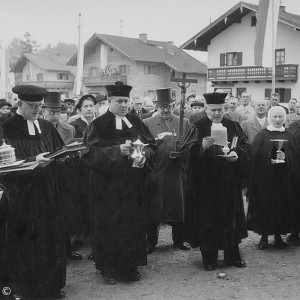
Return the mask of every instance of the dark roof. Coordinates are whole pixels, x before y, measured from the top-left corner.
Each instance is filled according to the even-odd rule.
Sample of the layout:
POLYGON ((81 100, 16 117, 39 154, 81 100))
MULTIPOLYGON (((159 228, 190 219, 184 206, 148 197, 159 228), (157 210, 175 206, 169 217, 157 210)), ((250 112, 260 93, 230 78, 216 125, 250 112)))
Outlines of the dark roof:
MULTIPOLYGON (((84 48, 85 56, 92 52, 94 48, 100 41, 117 50, 126 56, 131 60, 136 61, 163 63, 167 65, 172 69, 176 71, 189 73, 206 74, 207 72, 207 67, 202 63, 174 45, 174 55, 168 53, 167 49, 171 42, 165 42, 149 40, 145 43, 138 38, 132 38, 117 36, 102 34, 94 34, 85 44, 84 48)), ((68 62, 67 64, 73 65, 77 65, 77 53, 75 53, 68 62)))
MULTIPOLYGON (((242 18, 246 15, 251 12, 258 12, 258 5, 256 5, 244 2, 239 2, 213 22, 191 38, 186 42, 180 46, 181 49, 194 50, 207 51, 207 47, 212 39, 223 31, 229 27, 234 23, 240 23, 242 18), (227 18, 227 22, 225 24, 225 18, 227 18)), ((293 14, 285 12, 284 9, 280 9, 279 14, 279 22, 286 24, 300 30, 300 16, 293 14)))
POLYGON ((23 54, 22 56, 17 62, 13 68, 14 73, 21 73, 27 62, 28 61, 36 65, 40 68, 44 70, 53 71, 66 71, 72 73, 74 76, 76 73, 76 67, 72 66, 67 66, 66 64, 69 58, 69 57, 58 55, 60 54, 50 55, 28 54, 23 54))

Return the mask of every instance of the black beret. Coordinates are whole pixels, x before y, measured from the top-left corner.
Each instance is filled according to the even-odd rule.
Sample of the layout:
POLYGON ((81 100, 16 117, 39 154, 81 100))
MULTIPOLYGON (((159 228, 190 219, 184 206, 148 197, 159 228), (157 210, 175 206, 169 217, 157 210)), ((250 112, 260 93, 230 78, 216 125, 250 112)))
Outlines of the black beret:
POLYGON ((108 97, 115 96, 128 97, 129 99, 129 94, 132 88, 132 86, 126 85, 124 85, 124 83, 120 81, 116 81, 115 84, 116 85, 107 85, 106 88, 108 95, 108 97))
POLYGON ((156 90, 157 100, 157 104, 160 105, 168 105, 174 101, 171 96, 171 89, 169 88, 165 89, 160 89, 156 90))
POLYGON ((47 107, 60 108, 61 106, 61 96, 59 92, 49 92, 45 97, 43 107, 47 107))
POLYGON ((49 92, 45 89, 41 87, 32 85, 17 85, 19 86, 15 86, 12 90, 14 93, 18 95, 19 99, 26 101, 35 102, 42 101, 45 95, 46 96, 48 93, 49 92))
POLYGON ((89 94, 85 94, 87 95, 83 95, 80 99, 75 107, 75 111, 77 109, 81 109, 82 105, 85 99, 86 100, 91 100, 94 104, 95 106, 96 102, 96 98, 93 95, 89 94))
POLYGON ((192 106, 190 107, 199 106, 204 107, 204 103, 202 102, 194 102, 193 103, 192 102, 190 106, 192 106))
POLYGON ((207 93, 203 94, 203 95, 206 100, 206 104, 223 104, 225 103, 225 99, 227 95, 227 93, 220 93, 215 92, 211 93, 207 93))
POLYGON ((96 101, 97 103, 102 101, 106 101, 107 100, 107 96, 105 95, 100 94, 96 95, 95 99, 96 97, 96 101))

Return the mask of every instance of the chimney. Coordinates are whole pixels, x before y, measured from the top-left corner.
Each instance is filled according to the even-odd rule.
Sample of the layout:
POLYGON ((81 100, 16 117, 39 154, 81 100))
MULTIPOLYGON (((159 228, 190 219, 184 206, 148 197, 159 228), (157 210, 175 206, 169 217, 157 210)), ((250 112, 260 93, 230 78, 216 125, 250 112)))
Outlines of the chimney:
POLYGON ((280 6, 279 10, 283 12, 285 12, 285 10, 286 6, 280 5, 280 6))
POLYGON ((140 39, 143 43, 147 43, 147 34, 139 34, 139 41, 140 39))
POLYGON ((169 41, 168 43, 167 41, 167 51, 170 55, 174 55, 174 46, 173 41, 169 41))

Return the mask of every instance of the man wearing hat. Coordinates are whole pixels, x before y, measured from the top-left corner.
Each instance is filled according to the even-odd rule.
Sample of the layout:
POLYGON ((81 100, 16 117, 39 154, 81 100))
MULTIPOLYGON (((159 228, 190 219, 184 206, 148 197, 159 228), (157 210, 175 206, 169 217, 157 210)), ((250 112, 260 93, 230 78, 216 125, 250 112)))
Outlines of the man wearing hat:
POLYGON ((189 230, 189 240, 192 247, 200 246, 205 270, 214 270, 217 266, 218 250, 224 250, 224 258, 227 265, 238 267, 246 267, 245 263, 241 258, 239 251, 239 243, 247 234, 242 195, 242 180, 247 169, 249 146, 246 142, 243 132, 239 124, 229 119, 223 118, 226 93, 208 93, 204 95, 206 102, 205 109, 207 116, 195 122, 190 131, 186 136, 182 150, 189 150, 190 159, 188 167, 188 181, 185 216, 186 225, 189 230), (227 135, 228 146, 233 148, 228 155, 224 156, 222 141, 219 142, 217 138, 212 137, 212 129, 219 132, 219 137, 225 136, 225 144, 227 135), (238 138, 235 146, 233 142, 234 136, 238 138))
POLYGON ((96 102, 95 108, 96 112, 96 115, 97 117, 103 114, 107 111, 108 107, 107 100, 107 96, 105 95, 99 94, 95 96, 96 102))
MULTIPOLYGON (((167 223, 172 225, 172 235, 174 247, 184 250, 189 250, 189 247, 184 244, 183 230, 184 192, 183 168, 182 163, 179 159, 173 159, 169 158, 170 151, 175 151, 176 142, 179 131, 180 118, 173 113, 175 104, 171 96, 171 89, 160 89, 156 91, 157 95, 157 114, 149 118, 142 120, 146 125, 154 137, 158 138, 160 142, 157 155, 153 159, 154 169, 147 175, 146 184, 146 198, 148 217, 147 236, 148 254, 153 252, 158 242, 159 223, 167 223)), ((188 120, 184 118, 183 123, 183 133, 186 134, 190 126, 188 120)))
POLYGON ((71 125, 61 120, 60 119, 61 109, 62 105, 61 100, 61 96, 59 92, 50 92, 45 96, 44 103, 42 106, 42 111, 44 118, 52 123, 58 132, 62 139, 64 143, 64 144, 68 144, 70 140, 74 139, 75 132, 75 128, 71 125))
POLYGON ((67 115, 67 119, 73 114, 75 105, 75 100, 73 99, 67 98, 63 100, 63 101, 65 105, 67 115))
POLYGON ((1 182, 9 189, 10 200, 10 216, 8 220, 8 245, 9 285, 14 293, 40 298, 47 297, 59 299, 64 297, 64 293, 59 290, 64 287, 66 279, 65 245, 63 231, 63 215, 60 190, 58 187, 56 174, 54 168, 55 164, 48 158, 44 157, 45 154, 56 150, 63 146, 63 142, 55 128, 49 121, 39 118, 39 114, 44 98, 49 92, 43 88, 31 85, 18 85, 11 90, 18 95, 18 108, 16 113, 2 124, 2 130, 5 142, 14 148, 17 160, 37 161, 40 165, 31 171, 9 173, 1 177, 1 182))
POLYGON ((134 281, 141 280, 137 267, 147 263, 144 205, 144 184, 149 158, 154 155, 156 148, 155 141, 148 129, 136 115, 128 114, 129 96, 132 86, 124 85, 121 81, 114 84, 106 86, 108 96, 109 110, 104 114, 93 121, 87 129, 84 140, 90 151, 82 157, 83 161, 92 169, 90 185, 91 186, 90 197, 93 214, 93 258, 105 281, 109 284, 115 284, 118 280, 134 281), (132 142, 139 140, 146 145, 142 151, 142 156, 134 158, 130 156, 133 150, 132 142), (133 168, 133 161, 137 167, 133 168))

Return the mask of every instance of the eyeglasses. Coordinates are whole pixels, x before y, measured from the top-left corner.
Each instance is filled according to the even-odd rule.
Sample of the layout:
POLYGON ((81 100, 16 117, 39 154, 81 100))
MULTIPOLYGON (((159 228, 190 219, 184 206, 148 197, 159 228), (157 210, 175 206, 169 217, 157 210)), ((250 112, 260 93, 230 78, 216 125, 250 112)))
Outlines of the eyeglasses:
POLYGON ((22 100, 22 102, 26 103, 28 105, 33 109, 36 109, 41 107, 42 105, 42 103, 36 104, 38 103, 32 103, 22 100))
POLYGON ((61 110, 48 110, 49 114, 52 115, 60 115, 61 114, 61 110))
POLYGON ((171 105, 163 106, 159 105, 158 108, 162 110, 170 110, 174 107, 171 105))

